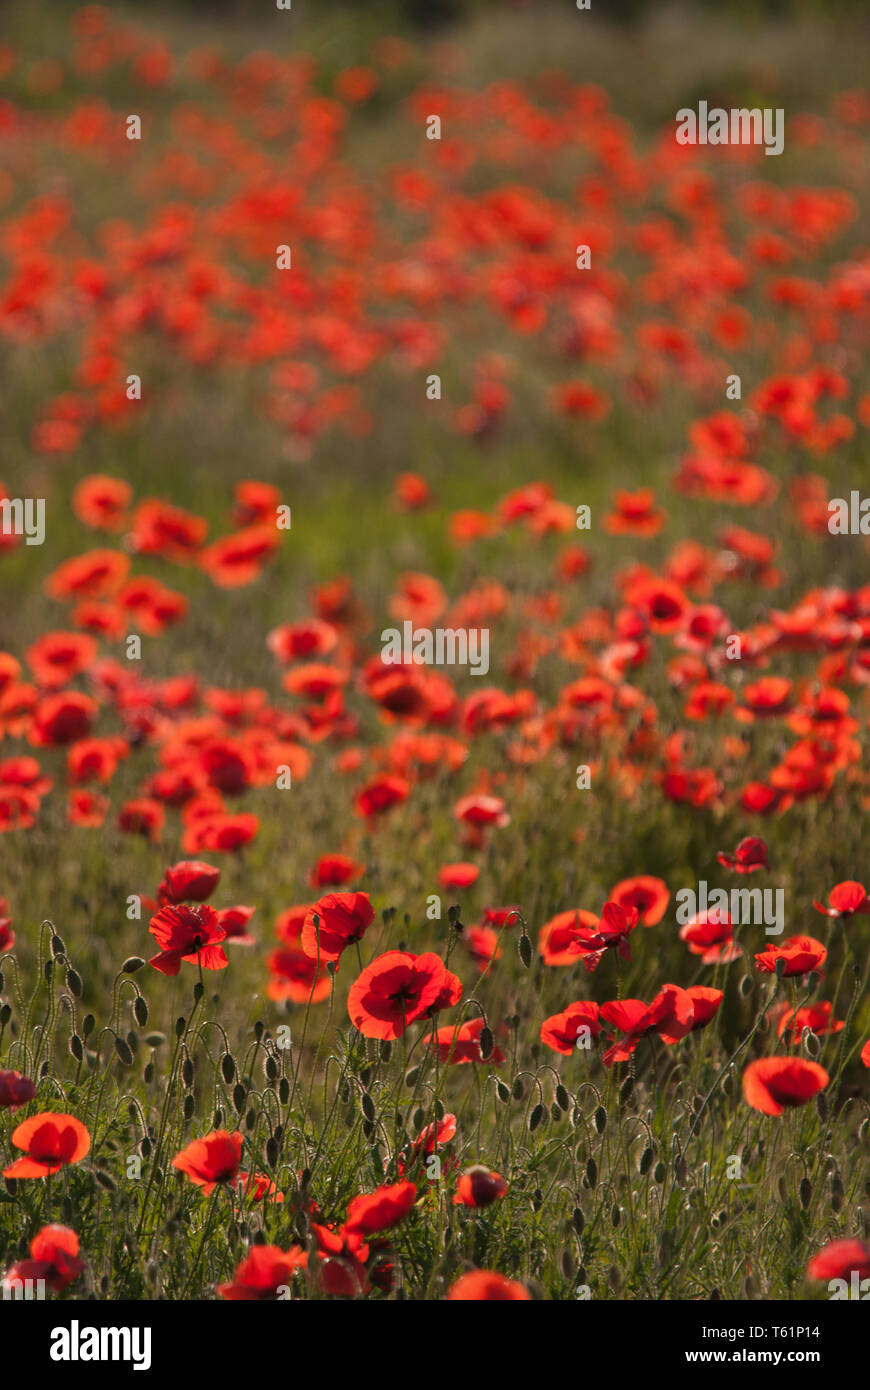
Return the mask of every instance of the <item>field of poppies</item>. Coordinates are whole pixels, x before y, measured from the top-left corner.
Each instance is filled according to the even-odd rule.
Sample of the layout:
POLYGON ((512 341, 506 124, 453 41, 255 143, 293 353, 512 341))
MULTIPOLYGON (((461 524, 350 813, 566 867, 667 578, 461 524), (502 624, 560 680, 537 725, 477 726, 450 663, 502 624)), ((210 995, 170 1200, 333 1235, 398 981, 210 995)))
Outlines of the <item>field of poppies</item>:
POLYGON ((870 919, 868 725, 870 721, 870 103, 859 21, 774 19, 746 28, 689 12, 615 28, 567 5, 489 8, 425 37, 366 12, 256 6, 239 19, 116 5, 36 6, 10 5, 0 51, 0 582, 0 1266, 4 1295, 64 1300, 831 1300, 870 1286, 870 919), (678 145, 674 113, 697 103, 784 109, 786 147, 678 145))

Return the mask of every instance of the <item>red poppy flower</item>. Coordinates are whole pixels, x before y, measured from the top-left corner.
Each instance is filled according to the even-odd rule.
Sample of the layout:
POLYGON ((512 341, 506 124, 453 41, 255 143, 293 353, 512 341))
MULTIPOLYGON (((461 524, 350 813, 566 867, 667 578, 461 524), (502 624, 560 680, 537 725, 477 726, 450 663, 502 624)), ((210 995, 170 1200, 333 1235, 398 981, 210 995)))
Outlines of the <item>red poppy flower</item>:
POLYGON ((0 1070, 0 1108, 7 1108, 13 1111, 19 1108, 31 1100, 36 1095, 36 1086, 32 1079, 14 1070, 0 1070))
POLYGON ((121 551, 107 549, 91 551, 63 562, 45 581, 44 590, 50 597, 62 600, 70 600, 86 598, 94 599, 110 596, 120 589, 129 572, 130 557, 121 551))
POLYGON ((545 963, 552 966, 574 965, 578 961, 580 950, 579 943, 583 938, 584 933, 594 932, 599 927, 599 920, 596 915, 585 910, 577 909, 559 913, 540 929, 538 940, 538 950, 545 963))
POLYGON ((314 961, 338 961, 346 948, 361 939, 374 919, 374 911, 367 893, 360 892, 326 894, 306 912, 301 937, 302 950, 314 961))
POLYGON ((345 854, 328 854, 320 857, 309 876, 309 882, 313 888, 339 886, 362 877, 366 867, 345 854))
POLYGON ((588 1028, 590 1037, 596 1037, 601 1031, 601 1025, 599 1021, 599 1005, 593 1001, 577 1001, 562 1012, 545 1019, 541 1026, 540 1037, 545 1044, 565 1056, 571 1056, 576 1048, 578 1036, 582 1028, 588 1028))
POLYGON ((330 977, 325 965, 318 966, 299 946, 291 945, 271 951, 267 959, 267 967, 272 977, 267 986, 267 996, 277 1001, 288 1000, 297 1003, 319 1003, 330 995, 330 977))
POLYGON ((201 861, 185 860, 171 866, 165 870, 163 879, 158 889, 158 901, 163 905, 192 901, 201 902, 210 897, 217 885, 221 872, 220 868, 201 861))
POLYGON ((89 732, 97 711, 96 702, 88 696, 73 690, 46 696, 38 702, 33 712, 31 740, 34 744, 44 746, 64 745, 85 737, 89 732))
POLYGON ((531 1295, 523 1284, 509 1280, 495 1271, 483 1270, 472 1270, 458 1279, 448 1291, 446 1297, 448 1301, 531 1301, 531 1295))
POLYGON ((864 1044, 864 1045, 860 1054, 860 1059, 865 1066, 866 1067, 870 1068, 870 1039, 864 1044))
POLYGON ((381 815, 395 805, 407 799, 410 792, 410 784, 406 779, 400 776, 385 775, 377 778, 361 789, 354 800, 354 808, 358 814, 368 819, 381 815))
POLYGON ((255 1245, 237 1267, 231 1283, 217 1286, 217 1291, 221 1298, 232 1301, 260 1301, 277 1299, 279 1291, 288 1288, 295 1273, 307 1266, 307 1255, 300 1245, 294 1245, 286 1252, 273 1245, 255 1245))
POLYGON ((277 514, 277 508, 281 502, 281 494, 278 488, 270 484, 251 480, 242 480, 234 486, 235 507, 232 520, 241 528, 256 523, 273 521, 277 514))
POLYGON ((259 830, 259 818, 251 813, 241 813, 234 815, 225 814, 219 811, 204 815, 191 825, 182 840, 182 846, 188 852, 204 851, 232 853, 254 840, 259 830))
MULTIPOLYGON (((709 1023, 718 1011, 724 998, 724 991, 706 986, 690 986, 686 991, 692 1003, 693 1013, 690 1031, 695 1031, 709 1023)), ((681 1028, 674 1032, 661 1032, 662 1040, 669 1044, 675 1043, 684 1035, 681 1028)))
POLYGON ((829 1084, 829 1074, 817 1063, 794 1057, 768 1057, 751 1062, 742 1075, 743 1096, 751 1107, 767 1115, 778 1116, 786 1109, 804 1104, 829 1084))
POLYGON ((599 1017, 626 1035, 611 1046, 602 1058, 605 1065, 628 1060, 642 1037, 657 1031, 665 1042, 676 1041, 692 1030, 695 1010, 692 998, 689 992, 671 983, 664 985, 650 1005, 634 999, 605 1002, 599 1009, 599 1017))
POLYGON ((206 969, 223 969, 229 964, 223 948, 218 944, 225 939, 226 933, 219 920, 217 912, 206 904, 191 908, 183 904, 163 907, 150 919, 149 930, 155 937, 162 950, 148 961, 155 969, 167 975, 178 975, 182 961, 200 965, 206 969))
POLYGON ((354 1197, 349 1204, 347 1216, 342 1228, 343 1232, 366 1236, 372 1235, 393 1227, 406 1218, 417 1200, 417 1187, 413 1182, 404 1181, 390 1186, 381 1186, 373 1192, 354 1197))
POLYGON ((361 1235, 343 1230, 337 1232, 318 1224, 312 1223, 312 1231, 319 1248, 311 1258, 308 1267, 322 1291, 332 1296, 355 1297, 364 1295, 370 1291, 370 1283, 365 1263, 369 1256, 369 1248, 361 1235))
POLYGON ((785 965, 784 975, 788 977, 803 975, 818 970, 827 958, 827 950, 820 942, 810 936, 793 936, 776 945, 771 945, 764 951, 755 955, 756 968, 763 973, 775 973, 778 960, 784 960, 785 965))
POLYGON ((789 1004, 783 1002, 776 1012, 778 1037, 782 1037, 789 1031, 791 1044, 797 1046, 801 1039, 804 1028, 808 1028, 814 1033, 820 1036, 837 1033, 845 1027, 844 1021, 832 1019, 832 1004, 826 1000, 814 1005, 805 1006, 794 1012, 789 1004))
POLYGON ((418 955, 400 951, 388 951, 377 958, 361 972, 349 990, 348 1012, 353 1024, 363 1036, 391 1040, 400 1037, 408 1024, 458 1003, 462 993, 461 981, 445 968, 439 956, 434 953, 418 955))
MULTIPOLYGON (((11 921, 8 917, 0 916, 0 955, 10 950, 14 947, 15 935, 11 928, 11 921)), ((4 905, 6 900, 0 900, 4 905)), ((4 906, 3 910, 7 910, 4 906)))
POLYGON ((41 1280, 55 1292, 61 1292, 79 1277, 84 1268, 83 1262, 78 1258, 79 1238, 73 1230, 60 1224, 51 1224, 42 1228, 30 1242, 30 1259, 22 1260, 11 1266, 4 1276, 4 1283, 13 1287, 16 1280, 36 1282, 41 1280))
POLYGON ((332 624, 318 618, 308 618, 296 623, 282 625, 271 630, 267 636, 267 646, 281 662, 288 663, 294 660, 325 656, 337 646, 338 632, 332 624))
POLYGON ((624 908, 633 907, 638 911, 640 921, 646 928, 656 925, 662 918, 667 909, 670 898, 669 890, 663 880, 649 875, 640 875, 622 880, 616 884, 609 895, 609 900, 624 908))
POLYGON ((806 1272, 807 1278, 828 1282, 835 1278, 848 1279, 853 1272, 857 1272, 859 1280, 870 1277, 870 1245, 857 1238, 844 1238, 831 1241, 808 1262, 806 1272))
POLYGON ((87 1128, 75 1117, 66 1113, 42 1112, 23 1121, 11 1134, 11 1144, 25 1152, 26 1157, 20 1158, 2 1171, 6 1178, 42 1178, 58 1172, 64 1165, 80 1162, 89 1151, 91 1140, 87 1128))
POLYGON ((244 1136, 238 1131, 231 1133, 224 1130, 216 1130, 201 1138, 191 1142, 172 1159, 172 1166, 187 1175, 191 1182, 202 1189, 203 1195, 210 1195, 218 1183, 232 1183, 238 1178, 244 1136))
POLYGON ((152 841, 158 841, 165 821, 165 809, 157 800, 143 797, 125 802, 120 809, 118 816, 118 826, 124 832, 142 835, 152 841))
POLYGON ((431 500, 431 496, 428 484, 420 475, 412 473, 401 473, 395 481, 393 495, 397 506, 402 510, 407 511, 418 510, 428 505, 431 500))
POLYGON ((644 488, 635 493, 618 490, 614 496, 615 510, 604 517, 604 529, 613 534, 627 534, 643 536, 656 535, 664 522, 664 513, 653 505, 655 500, 652 489, 644 488))
POLYGON ((631 955, 628 938, 638 924, 638 910, 633 907, 623 907, 614 902, 606 902, 603 908, 600 920, 596 928, 578 927, 573 944, 587 971, 591 973, 596 969, 606 949, 615 949, 622 960, 631 961, 631 955))
POLYGON ((691 953, 701 956, 704 964, 728 964, 741 956, 741 950, 733 935, 733 928, 728 912, 718 908, 711 908, 692 917, 680 930, 680 939, 686 942, 691 953))
POLYGON ((461 1175, 453 1199, 453 1205, 463 1205, 473 1208, 485 1208, 505 1195, 508 1189, 508 1184, 500 1174, 482 1165, 474 1165, 461 1175))
POLYGON ((459 890, 468 888, 477 881, 480 871, 476 865, 466 862, 460 862, 443 865, 438 874, 438 882, 441 887, 447 890, 455 889, 459 890))
POLYGON ((256 938, 247 929, 249 923, 256 910, 254 906, 235 905, 217 910, 218 921, 219 927, 225 931, 225 943, 229 944, 249 946, 256 944, 256 938))
POLYGON ((99 530, 118 530, 123 526, 126 512, 132 497, 132 489, 126 481, 106 475, 94 474, 84 478, 74 488, 71 498, 71 510, 83 524, 99 530))
POLYGON ((767 858, 767 848, 764 841, 756 837, 746 837, 739 842, 734 854, 719 851, 717 855, 718 862, 724 866, 740 874, 749 874, 765 869, 769 869, 767 858))
POLYGON ((279 1191, 274 1183, 264 1174, 239 1171, 235 1184, 240 1197, 254 1201, 268 1201, 273 1204, 281 1204, 285 1201, 283 1193, 279 1191))
POLYGON ((485 1023, 480 1016, 457 1026, 448 1025, 427 1036, 425 1040, 426 1045, 438 1051, 440 1061, 451 1065, 488 1062, 493 1065, 500 1065, 506 1060, 502 1052, 495 1044, 489 1056, 485 1059, 481 1050, 480 1037, 485 1023))
POLYGON ((68 683, 76 676, 92 666, 98 655, 98 645, 94 638, 81 633, 61 632, 47 632, 28 647, 25 656, 36 680, 43 688, 56 689, 68 683))
POLYGON ((855 881, 843 881, 835 886, 828 895, 829 907, 814 899, 814 907, 823 914, 835 918, 852 916, 857 913, 870 915, 870 897, 862 884, 855 881))
POLYGON ((464 946, 478 970, 482 973, 488 969, 491 964, 502 956, 502 952, 497 933, 490 927, 479 925, 473 925, 466 928, 463 934, 462 941, 464 946))
POLYGON ((462 798, 454 805, 453 814, 456 819, 476 827, 489 825, 503 827, 509 824, 510 818, 505 809, 505 802, 499 797, 482 794, 473 794, 462 798))

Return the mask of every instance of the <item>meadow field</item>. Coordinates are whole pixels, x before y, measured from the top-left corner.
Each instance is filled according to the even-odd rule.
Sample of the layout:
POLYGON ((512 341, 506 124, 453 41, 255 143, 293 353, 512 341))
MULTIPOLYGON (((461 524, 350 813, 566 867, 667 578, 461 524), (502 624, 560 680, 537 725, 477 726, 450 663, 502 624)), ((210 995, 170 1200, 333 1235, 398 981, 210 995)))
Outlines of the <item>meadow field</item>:
POLYGON ((853 12, 745 13, 663 7, 618 25, 566 4, 474 6, 442 27, 414 28, 397 7, 30 5, 6 5, 0 47, 0 1078, 0 1267, 6 1298, 33 1281, 53 1300, 830 1300, 870 1278, 868 726, 870 719, 870 101, 866 20, 853 12), (675 113, 696 106, 781 109, 785 145, 677 143, 675 113))

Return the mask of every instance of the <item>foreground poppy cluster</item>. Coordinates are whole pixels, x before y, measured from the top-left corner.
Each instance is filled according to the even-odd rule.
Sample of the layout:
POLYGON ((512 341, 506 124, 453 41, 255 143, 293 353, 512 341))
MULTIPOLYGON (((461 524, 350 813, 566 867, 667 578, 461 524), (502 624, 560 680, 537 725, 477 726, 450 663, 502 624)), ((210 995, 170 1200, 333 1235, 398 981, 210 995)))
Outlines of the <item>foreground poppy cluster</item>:
POLYGON ((457 52, 443 50, 444 83, 405 39, 380 40, 365 63, 331 74, 310 58, 260 51, 234 62, 208 46, 183 54, 91 5, 74 13, 64 61, 0 49, 0 68, 18 95, 0 102, 0 341, 59 363, 27 393, 33 471, 0 492, 46 497, 46 545, 2 534, 0 558, 25 596, 25 617, 0 657, 0 828, 9 863, 0 909, 0 1246, 8 1283, 36 1280, 70 1296, 273 1298, 389 1296, 487 1300, 621 1296, 779 1296, 870 1268, 861 1153, 868 1127, 867 890, 857 830, 866 811, 870 617, 866 535, 831 536, 827 500, 845 495, 870 425, 870 260, 859 236, 870 102, 842 92, 825 113, 790 116, 788 145, 809 162, 824 151, 825 182, 775 182, 751 147, 705 152, 634 133, 599 88, 547 71, 538 82, 464 86, 457 52), (401 546, 355 535, 342 566, 292 581, 300 515, 330 505, 312 475, 320 459, 379 440, 383 411, 400 398, 427 412, 427 427, 488 468, 527 412, 573 467, 467 479, 412 459, 367 481, 401 546), (240 417, 269 430, 278 464, 253 467, 249 448, 194 508, 184 481, 156 489, 136 457, 162 419, 234 381, 240 417), (383 659, 383 629, 486 632, 491 672, 383 659), (620 472, 618 420, 660 420, 676 400, 681 412, 656 473, 620 472), (348 150, 384 109, 405 122, 407 155, 363 178, 348 150), (742 889, 747 913, 711 906, 678 917, 679 893, 704 881, 742 889), (75 182, 119 180, 128 199, 93 217, 75 182), (780 1203, 768 1253, 752 1251, 765 1203, 780 1203), (690 1233, 698 1267, 672 1260, 667 1242, 690 1233), (773 933, 762 904, 783 892, 786 929, 773 933), (142 143, 126 138, 126 107, 144 112, 142 143), (743 397, 724 399, 735 361, 743 363, 743 397), (41 192, 56 159, 70 183, 41 192), (444 138, 425 139, 432 111, 444 138))

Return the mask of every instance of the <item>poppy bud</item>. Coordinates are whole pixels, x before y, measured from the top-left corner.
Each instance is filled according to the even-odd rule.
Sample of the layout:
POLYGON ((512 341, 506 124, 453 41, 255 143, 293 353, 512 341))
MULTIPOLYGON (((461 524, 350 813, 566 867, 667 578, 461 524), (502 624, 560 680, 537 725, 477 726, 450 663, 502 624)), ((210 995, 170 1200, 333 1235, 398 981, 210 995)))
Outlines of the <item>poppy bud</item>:
POLYGON ((611 1211, 611 1223, 614 1228, 616 1228, 620 1225, 621 1217, 621 1210, 618 1204, 614 1204, 611 1211))
POLYGON ((52 953, 55 958, 66 955, 66 947, 64 941, 59 935, 55 934, 52 939, 51 946, 52 953))
POLYGON ((246 1098, 246 1088, 241 1083, 237 1083, 233 1090, 233 1096, 232 1094, 233 1103, 237 1113, 240 1113, 244 1107, 246 1098))
POLYGON ((510 1089, 501 1081, 497 1079, 496 1087, 498 1099, 503 1103, 508 1103, 510 1099, 510 1089))
MULTIPOLYGON (((45 961, 43 966, 44 976, 47 982, 51 982, 54 964, 53 960, 50 959, 45 961)), ((67 981, 69 984, 69 974, 73 972, 68 972, 67 981)))
POLYGON ((69 1049, 72 1055, 79 1061, 83 1061, 84 1051, 83 1042, 79 1035, 75 1033, 69 1038, 69 1049))
POLYGON ((133 1009, 135 1020, 141 1026, 146 1026, 148 1018, 148 1006, 143 996, 139 995, 134 1002, 133 1009))
POLYGON ((121 972, 127 974, 131 974, 135 973, 145 965, 144 959, 134 956, 127 959, 121 967, 121 972))
POLYGON ((186 1024, 186 1020, 182 1015, 176 1020, 175 1027, 175 1033, 176 1037, 181 1037, 185 1030, 186 1024))
POLYGON ((153 1031, 145 1035, 144 1040, 145 1044, 152 1048, 156 1048, 162 1044, 166 1039, 163 1033, 157 1031, 153 1031))
POLYGON ((574 1275, 574 1261, 571 1254, 568 1250, 564 1250, 560 1253, 559 1260, 559 1265, 562 1276, 566 1281, 571 1280, 574 1275))
POLYGON ((182 1063, 181 1072, 184 1086, 189 1089, 193 1086, 194 1078, 194 1064, 192 1060, 189 1056, 185 1056, 182 1063))
POLYGON ((631 1096, 634 1088, 634 1078, 630 1075, 625 1077, 620 1089, 620 1103, 625 1104, 631 1096))
POLYGON ((221 1070, 223 1078, 226 1084, 232 1084, 235 1076, 236 1069, 234 1060, 230 1053, 225 1053, 221 1059, 221 1070))
POLYGON ((479 1043, 481 1056, 485 1061, 491 1056, 494 1048, 494 1037, 492 1031, 488 1026, 484 1026, 481 1030, 479 1037, 479 1043))
POLYGON ((276 1058, 269 1056, 266 1060, 264 1067, 266 1078, 270 1081, 276 1080, 279 1074, 279 1066, 276 1058))
POLYGON ((374 1121, 376 1113, 374 1102, 369 1094, 364 1092, 360 1101, 361 1110, 366 1119, 370 1121, 374 1121))
POLYGON ((591 1188, 596 1187, 598 1172, 597 1165, 594 1159, 590 1157, 587 1162, 586 1167, 585 1174, 587 1185, 591 1188))
POLYGON ((116 1053, 123 1064, 128 1066, 133 1064, 133 1053, 125 1039, 119 1036, 115 1036, 114 1042, 116 1053))
POLYGON ((647 1174, 652 1166, 654 1157, 654 1152, 652 1147, 646 1147, 641 1155, 638 1166, 641 1175, 647 1174))
POLYGON ((546 1110, 542 1103, 538 1103, 531 1112, 528 1124, 528 1127, 531 1133, 545 1120, 546 1110))
POLYGON ((83 1020, 81 1030, 83 1038, 86 1039, 89 1037, 95 1026, 95 1018, 93 1014, 87 1014, 83 1020))
POLYGON ((526 968, 530 967, 532 959, 532 944, 530 938, 524 933, 519 937, 518 946, 519 954, 523 964, 526 968))
POLYGON ((802 1207, 805 1211, 808 1207, 812 1198, 812 1185, 809 1179, 805 1177, 801 1181, 799 1188, 799 1194, 802 1207))
POLYGON ((145 1084, 149 1084, 153 1081, 155 1073, 155 1067, 150 1061, 143 1070, 143 1080, 145 1084))
POLYGON ((659 1161, 656 1165, 653 1174, 654 1181, 658 1184, 663 1183, 667 1174, 667 1168, 665 1162, 659 1161))
POLYGON ((290 1084, 288 1079, 285 1077, 280 1079, 279 1088, 279 1099, 281 1103, 285 1105, 289 1102, 290 1094, 290 1084))
POLYGON ((556 1086, 555 1095, 556 1101, 559 1107, 564 1111, 568 1110, 570 1103, 570 1098, 564 1085, 560 1083, 556 1086))
POLYGON ((607 1124, 607 1112, 604 1106, 599 1106, 595 1112, 594 1121, 596 1129, 599 1134, 603 1134, 607 1124))
POLYGON ((585 1224, 585 1218, 583 1212, 579 1207, 575 1207, 572 1213, 571 1222, 573 1228, 578 1236, 582 1235, 585 1224))
POLYGON ((77 998, 81 997, 83 990, 82 980, 79 974, 74 970, 70 968, 67 972, 66 979, 67 986, 72 994, 77 998))
POLYGON ((279 1154, 279 1144, 277 1140, 274 1136, 270 1136, 266 1144, 266 1154, 267 1162, 270 1167, 274 1168, 278 1162, 279 1154))

